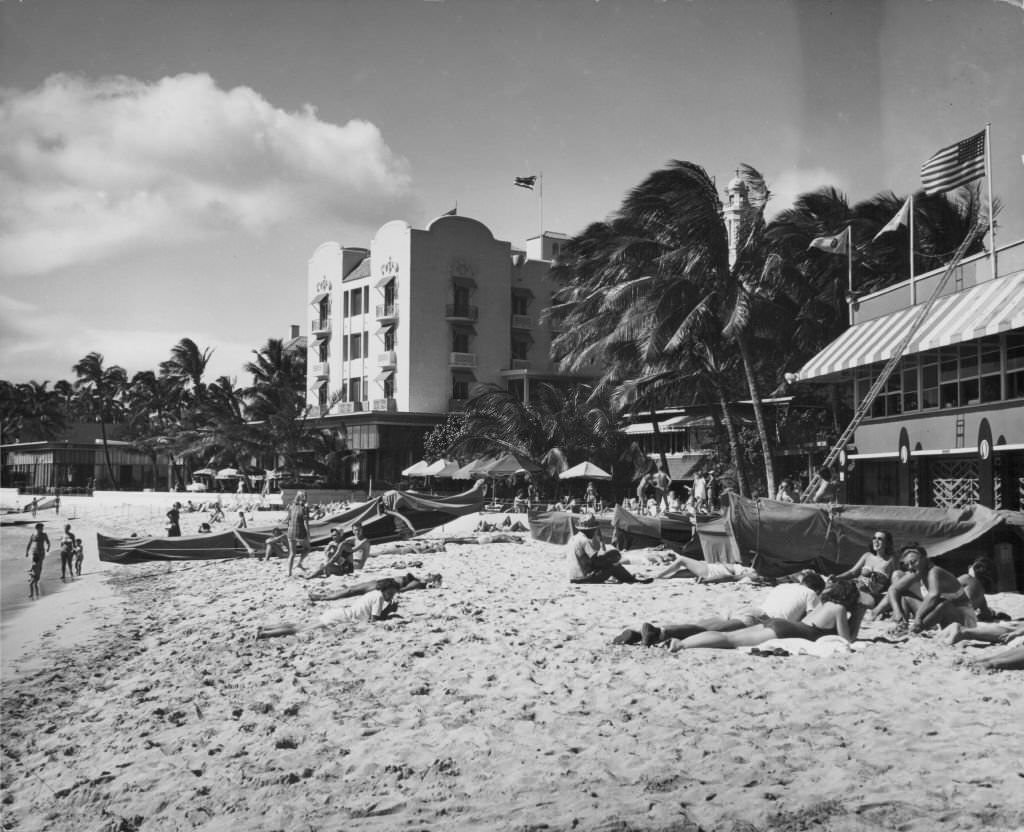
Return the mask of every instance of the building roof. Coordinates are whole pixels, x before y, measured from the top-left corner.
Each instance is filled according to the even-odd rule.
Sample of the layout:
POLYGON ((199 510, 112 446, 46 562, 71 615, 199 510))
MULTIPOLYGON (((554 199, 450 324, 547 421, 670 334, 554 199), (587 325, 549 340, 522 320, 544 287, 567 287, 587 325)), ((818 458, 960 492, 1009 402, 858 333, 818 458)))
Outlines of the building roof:
MULTIPOLYGON (((1011 330, 1024 328, 1024 271, 982 283, 952 295, 938 299, 906 348, 905 354, 912 354, 973 340, 1011 330)), ((801 368, 795 380, 804 381, 835 376, 845 371, 890 359, 924 304, 919 304, 856 325, 850 328, 801 368)))

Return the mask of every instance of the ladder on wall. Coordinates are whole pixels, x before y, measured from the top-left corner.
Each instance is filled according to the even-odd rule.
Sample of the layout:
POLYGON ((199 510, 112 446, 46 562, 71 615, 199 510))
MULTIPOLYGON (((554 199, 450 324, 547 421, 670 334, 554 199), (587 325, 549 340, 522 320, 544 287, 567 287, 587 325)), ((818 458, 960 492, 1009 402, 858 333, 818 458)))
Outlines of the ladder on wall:
MULTIPOLYGON (((851 421, 831 449, 820 467, 831 469, 870 410, 877 396, 881 393, 893 372, 903 357, 908 346, 931 311, 968 249, 983 232, 985 224, 984 218, 979 217, 975 224, 956 250, 953 257, 927 302, 921 306, 906 332, 894 349, 893 353, 863 399, 858 405, 851 421)), ((820 474, 815 473, 801 496, 801 502, 809 502, 817 490, 822 480, 820 474)))

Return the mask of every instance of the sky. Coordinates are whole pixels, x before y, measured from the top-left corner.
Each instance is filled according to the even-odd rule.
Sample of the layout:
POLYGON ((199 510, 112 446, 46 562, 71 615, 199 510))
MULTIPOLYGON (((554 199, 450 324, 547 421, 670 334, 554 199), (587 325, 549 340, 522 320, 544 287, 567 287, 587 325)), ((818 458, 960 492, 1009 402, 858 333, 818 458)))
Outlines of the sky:
POLYGON ((292 323, 307 331, 306 262, 323 241, 367 247, 378 227, 397 218, 421 228, 452 207, 487 224, 496 237, 520 247, 541 228, 573 235, 616 210, 628 190, 673 158, 699 163, 724 187, 740 162, 761 170, 772 193, 768 215, 788 207, 797 193, 837 186, 853 202, 890 190, 902 195, 919 188, 919 166, 934 152, 991 124, 993 191, 1002 204, 996 244, 1024 239, 1024 0, 217 0, 0 0, 0 377, 11 381, 73 379, 72 364, 92 350, 131 372, 155 368, 183 336, 214 352, 207 374, 250 382, 242 366, 268 338, 288 337, 292 323), (542 173, 544 194, 513 187, 513 177, 542 173))

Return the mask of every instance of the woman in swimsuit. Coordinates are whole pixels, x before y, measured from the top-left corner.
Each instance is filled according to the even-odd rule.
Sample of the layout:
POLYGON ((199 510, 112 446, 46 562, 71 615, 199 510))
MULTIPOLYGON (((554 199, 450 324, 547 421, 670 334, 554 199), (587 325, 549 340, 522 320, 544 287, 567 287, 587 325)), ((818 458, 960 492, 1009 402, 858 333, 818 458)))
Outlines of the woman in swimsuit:
POLYGON ((873 533, 870 551, 864 553, 852 567, 844 572, 834 575, 835 579, 852 579, 859 589, 871 595, 876 604, 885 598, 896 563, 892 533, 880 530, 873 533))
POLYGON ((673 639, 669 645, 670 651, 701 648, 734 649, 739 647, 754 646, 776 638, 800 638, 815 641, 827 635, 838 635, 849 642, 855 640, 865 608, 860 603, 860 592, 853 582, 844 579, 833 582, 820 596, 821 605, 799 622, 792 622, 785 619, 769 618, 758 624, 729 632, 704 632, 682 640, 673 639))

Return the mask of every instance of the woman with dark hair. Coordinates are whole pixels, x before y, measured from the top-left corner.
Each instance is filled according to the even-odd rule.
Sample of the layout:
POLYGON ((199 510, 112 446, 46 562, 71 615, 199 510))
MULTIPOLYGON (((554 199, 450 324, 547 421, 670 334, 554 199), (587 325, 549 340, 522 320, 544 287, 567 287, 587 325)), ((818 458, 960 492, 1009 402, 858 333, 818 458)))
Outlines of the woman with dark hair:
POLYGON ((815 641, 827 635, 838 635, 850 643, 856 637, 865 608, 861 605, 861 593, 853 582, 844 579, 836 581, 821 593, 821 605, 799 622, 776 618, 768 618, 759 624, 728 632, 703 632, 682 640, 675 639, 670 642, 670 651, 702 648, 731 649, 748 646, 755 646, 776 638, 800 638, 815 641))
POLYGON ((872 596, 874 603, 878 603, 885 598, 896 564, 893 537, 889 531, 880 530, 873 533, 870 551, 864 553, 851 568, 832 577, 836 579, 852 579, 859 589, 872 596))

